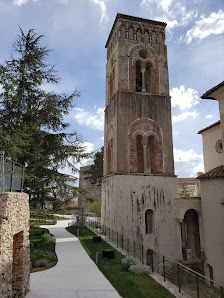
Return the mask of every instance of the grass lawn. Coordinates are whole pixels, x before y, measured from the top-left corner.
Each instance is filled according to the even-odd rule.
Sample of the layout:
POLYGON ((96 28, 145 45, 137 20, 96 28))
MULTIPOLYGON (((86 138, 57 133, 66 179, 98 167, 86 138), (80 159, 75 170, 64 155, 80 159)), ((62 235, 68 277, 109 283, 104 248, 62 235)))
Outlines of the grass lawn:
MULTIPOLYGON (((124 257, 121 253, 115 250, 115 259, 102 259, 102 249, 114 248, 109 245, 108 243, 103 240, 99 243, 93 243, 92 240, 93 233, 88 228, 84 227, 80 233, 79 239, 84 248, 94 262, 96 257, 96 252, 100 252, 100 262, 98 265, 98 267, 122 297, 133 298, 148 297, 152 298, 156 298, 175 297, 167 290, 159 284, 153 280, 150 276, 136 275, 130 273, 124 269, 124 265, 122 265, 121 261, 124 257)), ((76 236, 77 234, 77 227, 69 227, 65 229, 76 236)))
POLYGON ((54 219, 59 220, 69 220, 71 218, 67 218, 63 216, 64 217, 60 216, 54 216, 54 219))
POLYGON ((49 234, 49 230, 42 228, 36 227, 38 228, 34 228, 30 229, 30 243, 32 242, 36 242, 38 246, 34 248, 33 252, 30 252, 30 257, 32 265, 31 272, 35 272, 51 268, 57 264, 57 256, 55 252, 55 243, 48 243, 43 241, 42 238, 42 231, 49 234), (47 266, 45 267, 38 267, 37 265, 37 261, 43 259, 47 261, 47 266))

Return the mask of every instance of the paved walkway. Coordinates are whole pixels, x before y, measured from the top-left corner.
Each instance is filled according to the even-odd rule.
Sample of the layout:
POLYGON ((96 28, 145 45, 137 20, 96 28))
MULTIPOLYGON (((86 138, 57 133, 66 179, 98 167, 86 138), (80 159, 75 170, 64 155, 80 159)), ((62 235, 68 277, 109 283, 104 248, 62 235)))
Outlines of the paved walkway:
POLYGON ((76 237, 65 230, 68 225, 69 220, 64 220, 56 222, 58 223, 54 226, 50 225, 44 227, 50 230, 51 234, 55 235, 56 239, 56 251, 58 258, 58 262, 56 266, 47 270, 34 273, 31 273, 31 289, 26 297, 29 298, 49 298, 47 297, 74 298, 78 297, 81 298, 87 297, 96 298, 115 298, 120 297, 119 295, 109 282, 99 270, 93 261, 89 257, 76 237))

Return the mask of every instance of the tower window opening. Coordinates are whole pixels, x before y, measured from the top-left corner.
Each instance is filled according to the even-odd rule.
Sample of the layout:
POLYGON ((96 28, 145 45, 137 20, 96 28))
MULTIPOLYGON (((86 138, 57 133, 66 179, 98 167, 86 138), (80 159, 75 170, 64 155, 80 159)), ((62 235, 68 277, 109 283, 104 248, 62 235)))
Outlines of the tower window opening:
POLYGON ((136 92, 142 92, 142 76, 141 67, 141 63, 142 62, 138 61, 136 63, 136 92))
POLYGON ((146 209, 145 216, 145 232, 148 234, 154 234, 155 223, 154 212, 153 210, 149 209, 147 211, 146 209))
POLYGON ((151 84, 152 86, 151 81, 151 63, 147 63, 146 65, 145 78, 145 88, 147 93, 151 93, 151 84))
POLYGON ((144 173, 144 155, 143 150, 142 135, 137 135, 136 139, 137 147, 137 169, 138 173, 144 173))
POLYGON ((155 162, 155 140, 154 136, 150 136, 149 135, 146 149, 147 153, 146 155, 147 157, 147 173, 151 173, 152 174, 156 173, 155 162))
POLYGON ((144 59, 148 58, 147 57, 147 53, 148 54, 146 50, 143 49, 139 51, 139 56, 144 59))

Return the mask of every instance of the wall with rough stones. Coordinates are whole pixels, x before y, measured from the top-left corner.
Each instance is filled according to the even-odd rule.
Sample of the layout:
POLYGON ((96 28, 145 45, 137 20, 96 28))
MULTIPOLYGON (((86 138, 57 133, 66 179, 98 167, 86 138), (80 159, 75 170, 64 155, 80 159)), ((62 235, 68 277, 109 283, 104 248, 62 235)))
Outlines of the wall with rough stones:
POLYGON ((177 197, 177 178, 170 176, 131 174, 115 174, 103 179, 102 190, 102 206, 101 210, 102 220, 102 224, 124 236, 132 241, 143 244, 145 248, 153 250, 174 260, 182 256, 181 244, 180 225, 176 218, 175 197, 177 197), (146 233, 145 224, 145 212, 149 209, 153 210, 155 217, 155 228, 153 234, 146 233))
POLYGON ((29 209, 29 198, 27 194, 23 193, 12 193, 9 192, 5 193, 0 193, 0 297, 25 297, 30 287, 30 257, 29 234, 29 220, 30 216, 29 209))
MULTIPOLYGON (((110 104, 106 107, 105 114, 105 148, 107 148, 108 140, 111 139, 111 132, 109 135, 109 130, 113 129, 113 145, 112 152, 113 172, 118 172, 127 173, 132 172, 132 166, 130 163, 130 155, 132 152, 130 146, 130 141, 129 137, 131 132, 130 129, 134 121, 145 122, 149 121, 154 122, 157 129, 157 131, 152 127, 152 132, 155 130, 161 139, 161 144, 158 148, 159 151, 162 145, 162 155, 158 162, 158 168, 162 168, 162 173, 167 174, 174 174, 173 148, 171 114, 170 96, 154 95, 124 91, 118 91, 114 96, 110 104)), ((108 174, 107 170, 108 160, 108 155, 105 149, 104 162, 104 175, 108 174)))

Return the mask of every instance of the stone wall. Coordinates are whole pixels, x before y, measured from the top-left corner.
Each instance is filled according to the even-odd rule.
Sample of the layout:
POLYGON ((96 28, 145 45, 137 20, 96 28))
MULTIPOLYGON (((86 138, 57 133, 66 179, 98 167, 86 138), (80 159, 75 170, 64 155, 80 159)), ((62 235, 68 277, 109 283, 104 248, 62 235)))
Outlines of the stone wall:
POLYGON ((29 209, 29 198, 27 194, 23 193, 0 193, 0 297, 25 297, 30 288, 30 259, 29 236, 29 220, 30 216, 29 209))
POLYGON ((182 256, 181 244, 180 225, 176 218, 176 213, 175 198, 177 195, 177 178, 173 176, 151 175, 131 174, 115 174, 103 179, 102 190, 102 206, 101 210, 102 218, 102 224, 107 227, 117 232, 121 235, 133 242, 140 243, 145 247, 172 259, 173 260, 182 256), (147 233, 145 225, 145 215, 147 210, 151 210, 154 212, 155 224, 153 233, 147 233))
MULTIPOLYGON (((105 111, 105 148, 107 148, 108 140, 111 139, 112 132, 109 136, 109 127, 113 127, 113 151, 111 160, 113 161, 113 167, 114 172, 127 173, 131 171, 130 166, 130 146, 129 137, 131 128, 135 121, 143 122, 143 126, 147 122, 155 123, 156 129, 151 124, 151 132, 158 134, 158 130, 160 132, 159 136, 161 144, 158 149, 162 150, 162 162, 160 157, 158 160, 159 164, 158 167, 163 166, 163 174, 174 174, 173 149, 172 132, 170 96, 153 95, 123 91, 118 91, 114 96, 112 102, 107 107, 105 111)), ((107 150, 105 150, 104 157, 104 176, 108 174, 106 170, 108 161, 107 150)), ((142 130, 147 132, 148 127, 142 130)))

